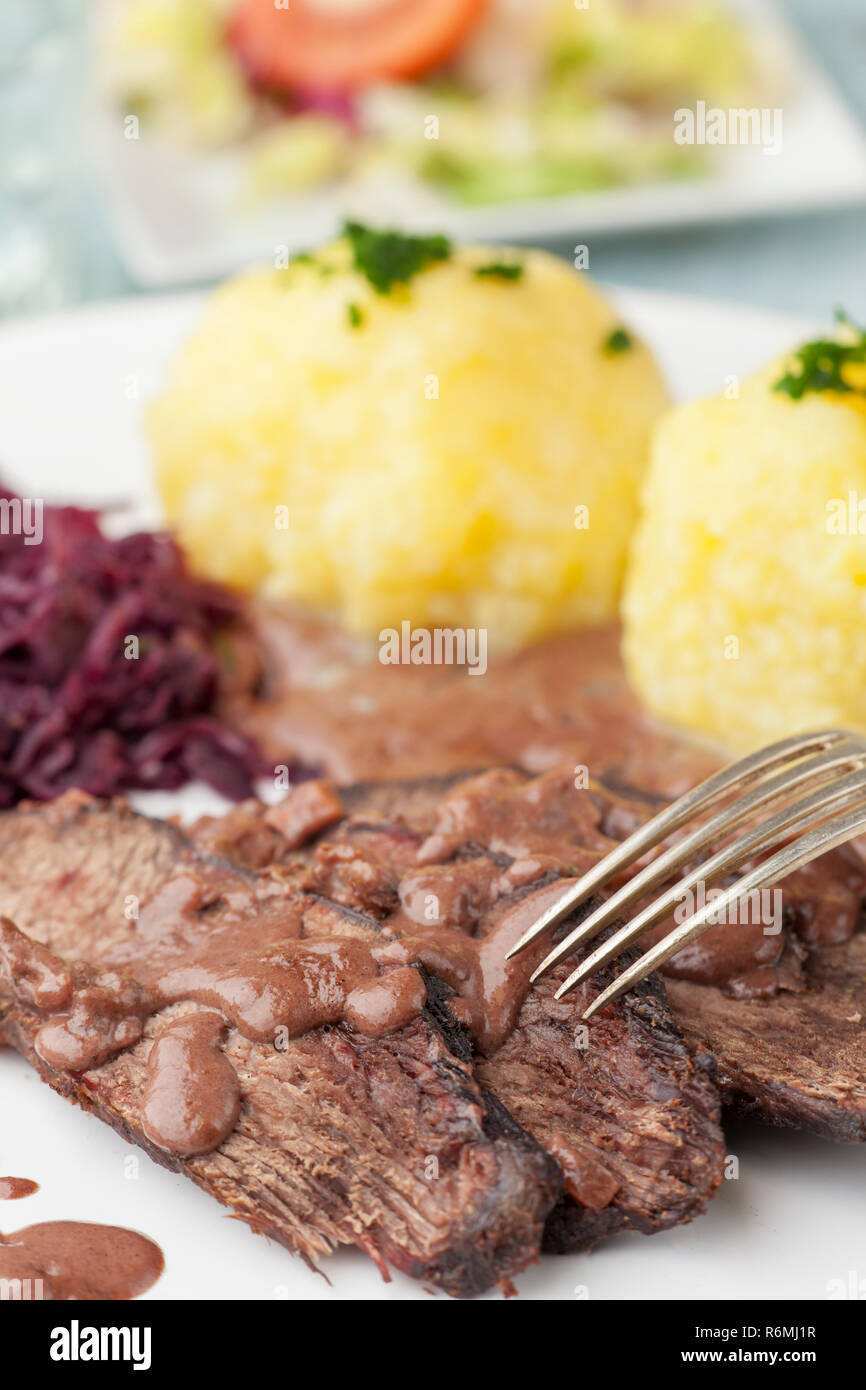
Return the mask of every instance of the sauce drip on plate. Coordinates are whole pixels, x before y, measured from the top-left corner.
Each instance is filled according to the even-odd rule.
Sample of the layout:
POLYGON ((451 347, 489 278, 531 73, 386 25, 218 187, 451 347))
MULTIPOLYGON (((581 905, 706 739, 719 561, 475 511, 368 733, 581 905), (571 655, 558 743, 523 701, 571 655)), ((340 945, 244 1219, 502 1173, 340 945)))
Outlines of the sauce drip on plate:
POLYGON ((8 1234, 0 1233, 0 1275, 7 1298, 26 1300, 129 1300, 151 1288, 161 1274, 165 1265, 162 1253, 157 1243, 134 1231, 112 1226, 70 1221, 54 1221, 33 1225, 8 1234))
POLYGON ((0 1200, 18 1200, 33 1194, 39 1190, 39 1184, 31 1179, 7 1176, 0 1178, 0 1200))

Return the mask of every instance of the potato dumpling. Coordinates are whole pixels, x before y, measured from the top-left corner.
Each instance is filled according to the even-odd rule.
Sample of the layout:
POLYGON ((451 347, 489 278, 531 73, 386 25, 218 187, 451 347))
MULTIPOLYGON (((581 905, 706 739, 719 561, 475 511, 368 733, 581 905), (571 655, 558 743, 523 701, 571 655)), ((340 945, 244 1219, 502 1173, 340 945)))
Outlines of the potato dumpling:
POLYGON ((624 597, 625 653, 629 674, 646 704, 656 713, 714 737, 734 750, 747 750, 796 731, 839 725, 866 728, 866 397, 861 392, 863 368, 853 363, 838 375, 847 392, 825 388, 839 350, 816 342, 799 351, 800 371, 778 364, 743 384, 738 399, 719 398, 687 404, 668 415, 657 431, 643 497, 643 511, 629 560, 624 597), (786 378, 794 393, 777 387, 786 378))
POLYGON ((615 614, 651 428, 666 404, 665 389, 650 353, 621 327, 619 317, 583 275, 549 254, 494 248, 454 248, 434 237, 435 252, 404 283, 386 284, 379 263, 402 265, 401 239, 356 229, 370 265, 359 264, 359 241, 345 238, 284 268, 246 272, 215 291, 147 417, 165 511, 198 570, 225 582, 329 609, 355 634, 372 635, 402 622, 487 628, 491 644, 514 645, 544 632, 607 620, 615 614))

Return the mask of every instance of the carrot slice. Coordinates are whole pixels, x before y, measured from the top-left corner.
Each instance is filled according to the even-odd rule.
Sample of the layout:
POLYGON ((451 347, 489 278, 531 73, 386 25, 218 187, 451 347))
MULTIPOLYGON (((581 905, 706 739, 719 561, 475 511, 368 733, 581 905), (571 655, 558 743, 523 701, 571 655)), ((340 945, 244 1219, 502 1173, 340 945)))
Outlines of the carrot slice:
POLYGON ((229 42, 256 85, 278 89, 342 91, 359 87, 379 79, 412 78, 422 74, 451 56, 487 8, 488 0, 370 0, 360 9, 332 10, 309 0, 289 0, 289 8, 277 8, 273 0, 242 0, 229 25, 229 42))

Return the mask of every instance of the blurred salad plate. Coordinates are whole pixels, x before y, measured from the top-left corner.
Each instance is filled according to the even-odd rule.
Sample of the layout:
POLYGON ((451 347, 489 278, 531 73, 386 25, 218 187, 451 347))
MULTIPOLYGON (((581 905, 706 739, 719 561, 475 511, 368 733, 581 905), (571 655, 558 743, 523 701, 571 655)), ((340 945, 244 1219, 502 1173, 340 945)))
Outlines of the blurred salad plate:
POLYGON ((460 238, 517 240, 719 219, 866 200, 866 139, 844 104, 767 0, 655 0, 652 5, 600 0, 584 7, 571 0, 293 0, 290 8, 270 0, 102 0, 94 11, 92 41, 98 76, 90 117, 124 261, 140 282, 156 286, 207 279, 284 248, 288 254, 332 235, 346 215, 419 229, 434 226, 460 238))

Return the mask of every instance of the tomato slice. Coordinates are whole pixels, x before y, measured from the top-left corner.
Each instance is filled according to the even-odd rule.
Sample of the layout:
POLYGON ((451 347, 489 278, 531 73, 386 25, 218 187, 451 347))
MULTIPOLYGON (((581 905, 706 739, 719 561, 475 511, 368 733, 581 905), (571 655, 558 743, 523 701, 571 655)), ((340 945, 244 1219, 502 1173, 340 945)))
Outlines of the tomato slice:
POLYGON ((367 0, 358 8, 336 8, 314 0, 289 0, 289 8, 277 8, 273 0, 242 0, 229 24, 229 41, 254 83, 277 89, 341 91, 355 88, 380 79, 410 78, 421 75, 451 55, 485 11, 489 0, 367 0))

